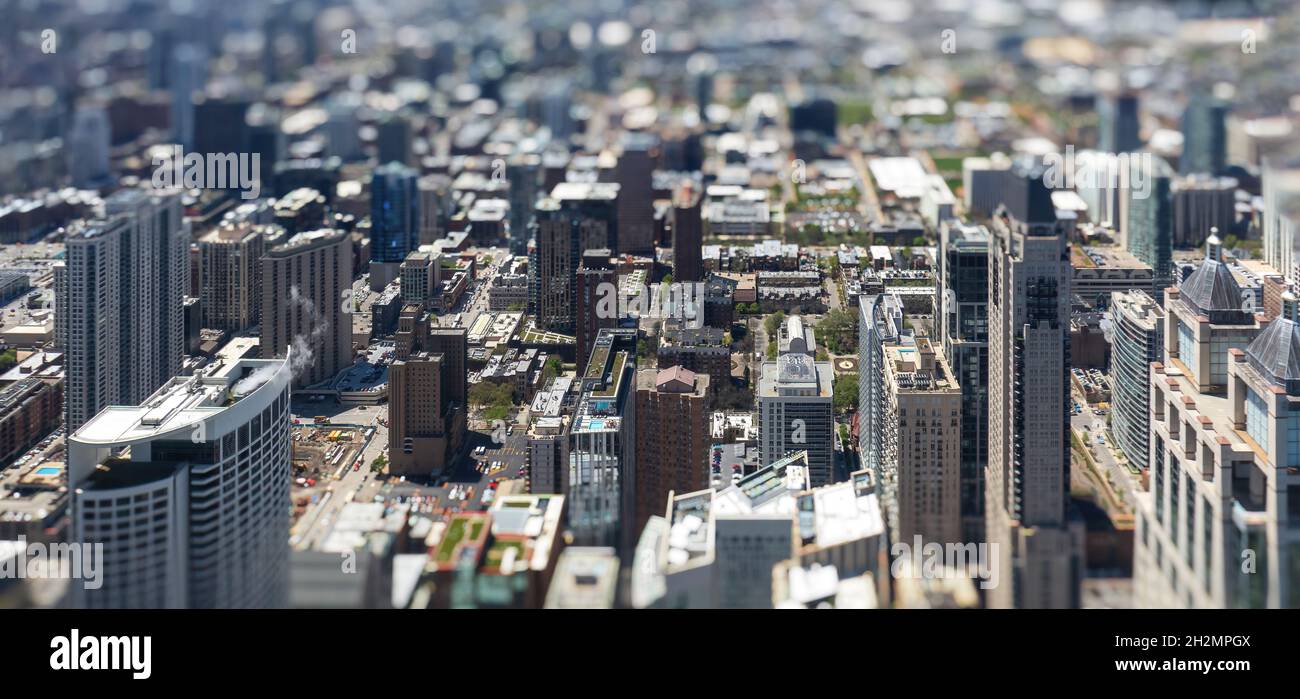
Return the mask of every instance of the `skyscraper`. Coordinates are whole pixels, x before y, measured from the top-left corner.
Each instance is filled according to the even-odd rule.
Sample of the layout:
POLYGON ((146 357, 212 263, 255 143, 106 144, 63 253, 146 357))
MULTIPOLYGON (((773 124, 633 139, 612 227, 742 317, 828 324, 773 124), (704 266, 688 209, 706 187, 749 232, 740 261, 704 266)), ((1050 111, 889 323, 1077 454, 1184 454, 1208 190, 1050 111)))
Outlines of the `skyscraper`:
MULTIPOLYGON (((986 536, 999 570, 1000 585, 988 592, 988 606, 1040 608, 1078 607, 1083 569, 1082 524, 1070 516, 1069 499, 1070 455, 1068 413, 1069 329, 1071 270, 1066 226, 1051 219, 1019 220, 1002 208, 992 220, 988 275, 989 347, 989 453, 986 480, 986 536)), ((1031 198, 1051 197, 1036 172, 1021 173, 1031 198)), ((1043 210, 1031 202, 1028 211, 1043 210)))
POLYGON ((202 302, 202 327, 237 332, 258 324, 261 309, 262 273, 262 257, 267 246, 269 235, 276 243, 281 232, 277 227, 256 226, 246 222, 235 223, 225 222, 198 239, 200 291, 202 302))
POLYGON ((703 233, 702 218, 702 194, 693 190, 689 181, 685 181, 674 194, 672 228, 673 268, 673 282, 704 282, 702 254, 703 233))
POLYGON ((637 465, 634 491, 636 504, 631 525, 638 536, 651 515, 660 514, 669 492, 686 493, 709 487, 708 451, 710 443, 709 415, 708 410, 710 377, 678 366, 666 369, 639 369, 636 378, 636 439, 637 465))
POLYGON ((1136 151, 1141 147, 1139 112, 1139 98, 1133 92, 1099 97, 1097 110, 1099 119, 1099 150, 1110 153, 1126 153, 1136 151))
POLYGON ((988 457, 988 283, 987 279, 989 236, 986 228, 950 221, 941 225, 936 275, 936 323, 940 342, 962 393, 961 426, 961 505, 964 541, 975 542, 984 540, 984 478, 988 457))
POLYGON ((946 544, 962 542, 963 536, 961 498, 961 391, 946 361, 927 337, 918 337, 906 343, 886 346, 884 363, 886 395, 882 429, 884 470, 895 472, 897 480, 896 540, 909 542, 917 535, 927 542, 946 544))
POLYGON ((1300 162, 1300 156, 1285 154, 1264 156, 1262 163, 1261 185, 1264 210, 1263 215, 1263 239, 1265 260, 1275 269, 1293 283, 1300 281, 1300 239, 1300 162))
POLYGON ((92 590, 70 585, 73 606, 97 608, 275 608, 287 604, 290 458, 289 388, 289 360, 242 360, 209 374, 174 378, 137 406, 108 406, 71 435, 67 452, 73 541, 103 544, 102 587, 92 590))
POLYGON ((506 175, 510 185, 509 201, 510 205, 509 232, 509 247, 512 254, 521 255, 526 253, 534 207, 541 189, 541 157, 534 153, 520 153, 513 156, 507 163, 506 175))
POLYGON ((575 357, 589 357, 599 329, 616 327, 619 315, 617 298, 618 276, 607 248, 585 250, 576 274, 575 311, 575 357))
POLYGON ((810 479, 814 487, 834 482, 834 430, 832 388, 833 370, 829 361, 815 361, 815 341, 812 329, 805 327, 800 316, 787 318, 782 334, 789 346, 776 360, 762 363, 756 396, 760 415, 760 452, 763 463, 773 463, 796 451, 807 451, 810 479))
POLYGON ((1222 172, 1225 164, 1227 144, 1226 131, 1226 120, 1229 109, 1227 104, 1208 95, 1198 92, 1190 98, 1182 117, 1183 152, 1179 162, 1179 174, 1200 173, 1214 175, 1222 172))
POLYGON ((109 118, 106 110, 100 106, 83 106, 76 110, 67 138, 68 168, 74 187, 93 188, 107 184, 110 174, 109 152, 111 144, 111 136, 109 118))
POLYGON ((591 249, 614 249, 617 229, 616 199, 619 191, 618 185, 607 183, 563 183, 556 186, 551 195, 537 204, 529 268, 531 295, 530 307, 536 312, 538 325, 544 329, 565 333, 574 333, 576 322, 576 278, 582 252, 591 249))
POLYGON ((597 337, 592 353, 581 374, 582 392, 571 426, 565 492, 570 504, 569 524, 578 545, 614 546, 622 551, 627 549, 637 532, 632 532, 632 515, 635 511, 636 458, 635 439, 635 329, 603 329, 597 337))
POLYGON ((1132 465, 1145 470, 1148 463, 1148 446, 1150 430, 1149 371, 1151 363, 1163 360, 1164 309, 1142 290, 1125 291, 1111 294, 1112 327, 1110 331, 1112 348, 1111 372, 1112 382, 1112 433, 1117 444, 1132 465))
POLYGON ((397 276, 398 269, 409 253, 419 247, 419 219, 418 172, 398 162, 390 162, 375 169, 371 182, 371 242, 370 285, 372 290, 381 290, 397 276))
POLYGON ((1146 187, 1129 187, 1126 234, 1128 250, 1142 262, 1152 267, 1154 289, 1160 289, 1169 286, 1172 280, 1173 222, 1173 204, 1171 194, 1172 171, 1162 159, 1154 158, 1152 172, 1148 173, 1146 187))
POLYGON ((1172 214, 1172 242, 1175 247, 1201 247, 1212 231, 1225 236, 1233 231, 1236 220, 1236 203, 1237 180, 1229 177, 1215 177, 1200 175, 1190 175, 1174 179, 1171 184, 1172 214))
POLYGON ((348 235, 340 230, 322 229, 297 234, 280 244, 268 249, 263 258, 260 325, 262 357, 288 357, 291 346, 294 352, 291 367, 295 386, 308 386, 330 379, 352 362, 351 319, 342 309, 344 291, 350 291, 352 279, 352 252, 348 235))
POLYGON ((66 259, 55 268, 57 343, 66 351, 67 383, 65 412, 68 428, 73 431, 106 405, 137 403, 180 370, 184 347, 183 297, 188 284, 188 231, 182 222, 179 190, 122 190, 105 201, 106 219, 76 224, 66 234, 66 259))
POLYGON ((618 227, 616 241, 611 240, 610 246, 618 254, 653 255, 655 241, 652 176, 658 157, 658 138, 649 134, 638 132, 628 132, 624 136, 613 179, 619 186, 617 197, 617 211, 618 227))

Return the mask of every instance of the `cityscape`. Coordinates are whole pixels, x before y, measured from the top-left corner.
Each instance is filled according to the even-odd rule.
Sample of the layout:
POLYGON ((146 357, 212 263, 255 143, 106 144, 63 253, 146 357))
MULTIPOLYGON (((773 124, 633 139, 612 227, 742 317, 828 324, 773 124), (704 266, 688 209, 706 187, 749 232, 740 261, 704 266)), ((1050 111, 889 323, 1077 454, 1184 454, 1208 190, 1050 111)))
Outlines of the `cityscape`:
POLYGON ((755 609, 1271 609, 1300 607, 1300 6, 1279 1, 737 0, 389 0, 9 0, 0 32, 0 610, 755 609))

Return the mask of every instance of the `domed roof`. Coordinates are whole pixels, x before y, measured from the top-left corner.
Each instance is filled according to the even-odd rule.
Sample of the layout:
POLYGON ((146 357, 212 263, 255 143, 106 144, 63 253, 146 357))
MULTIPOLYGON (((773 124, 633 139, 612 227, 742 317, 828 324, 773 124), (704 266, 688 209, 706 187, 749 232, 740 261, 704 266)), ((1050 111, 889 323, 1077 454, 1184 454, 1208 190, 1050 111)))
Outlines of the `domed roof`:
POLYGON ((1300 325, 1297 321, 1297 297, 1288 290, 1282 296, 1282 314, 1259 335, 1246 349, 1247 358, 1252 367, 1275 384, 1286 388, 1288 393, 1300 393, 1300 325))
POLYGON ((1277 385, 1287 387, 1293 384, 1300 388, 1300 324, 1287 318, 1279 317, 1270 324, 1246 349, 1247 359, 1256 370, 1277 385))
POLYGON ((1181 297, 1200 312, 1205 313, 1212 311, 1237 311, 1242 309, 1243 299, 1241 290, 1231 272, 1220 256, 1221 245, 1217 236, 1211 235, 1207 241, 1207 258, 1180 286, 1181 297))

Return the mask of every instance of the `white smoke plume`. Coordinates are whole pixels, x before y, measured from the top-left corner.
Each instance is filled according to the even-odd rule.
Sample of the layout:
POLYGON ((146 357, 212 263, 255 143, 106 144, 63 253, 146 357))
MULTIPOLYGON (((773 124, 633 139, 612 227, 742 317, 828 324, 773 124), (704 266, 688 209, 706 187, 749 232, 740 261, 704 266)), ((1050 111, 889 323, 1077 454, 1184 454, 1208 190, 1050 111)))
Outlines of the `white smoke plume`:
MULTIPOLYGON (((313 301, 301 295, 297 286, 290 286, 288 302, 291 306, 300 308, 305 318, 305 325, 311 329, 308 333, 295 335, 291 343, 289 366, 292 380, 296 378, 312 366, 315 355, 314 346, 324 335, 330 326, 329 321, 320 316, 313 301)), ((231 392, 239 398, 252 392, 272 378, 276 370, 275 366, 267 366, 257 369, 236 383, 231 392)))

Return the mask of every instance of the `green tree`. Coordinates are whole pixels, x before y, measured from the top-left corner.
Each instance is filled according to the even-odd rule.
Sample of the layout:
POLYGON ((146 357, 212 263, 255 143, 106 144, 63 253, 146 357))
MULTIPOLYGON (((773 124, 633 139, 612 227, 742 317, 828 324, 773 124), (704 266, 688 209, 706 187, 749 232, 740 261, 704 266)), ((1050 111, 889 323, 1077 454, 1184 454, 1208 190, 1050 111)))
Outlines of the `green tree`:
POLYGON ((850 374, 837 377, 833 382, 833 404, 836 412, 846 412, 850 410, 856 410, 858 406, 859 390, 859 383, 858 376, 850 374))
POLYGON ((0 354, 0 370, 7 370, 12 367, 17 363, 17 350, 12 348, 0 354))
POLYGON ((764 320, 764 328, 769 335, 775 335, 785 319, 785 314, 781 310, 767 316, 764 320))

